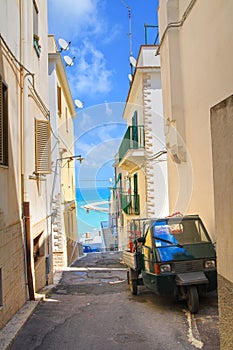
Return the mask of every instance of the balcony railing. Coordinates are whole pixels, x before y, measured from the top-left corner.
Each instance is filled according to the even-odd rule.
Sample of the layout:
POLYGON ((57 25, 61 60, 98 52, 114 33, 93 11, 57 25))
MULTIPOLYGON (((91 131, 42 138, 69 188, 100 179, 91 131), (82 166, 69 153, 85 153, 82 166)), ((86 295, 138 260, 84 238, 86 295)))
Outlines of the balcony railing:
POLYGON ((121 205, 122 209, 126 214, 133 215, 139 215, 140 213, 140 198, 138 194, 133 194, 133 195, 125 193, 122 193, 121 196, 121 205))
POLYGON ((121 161, 127 152, 127 151, 131 149, 132 150, 144 149, 145 147, 144 128, 144 126, 129 126, 126 132, 119 148, 119 162, 121 161))

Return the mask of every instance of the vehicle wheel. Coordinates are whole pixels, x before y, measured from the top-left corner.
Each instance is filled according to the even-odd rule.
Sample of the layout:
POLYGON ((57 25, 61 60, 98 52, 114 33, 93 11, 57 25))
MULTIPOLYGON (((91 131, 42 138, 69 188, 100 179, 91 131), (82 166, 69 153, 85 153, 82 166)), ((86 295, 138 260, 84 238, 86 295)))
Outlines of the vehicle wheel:
POLYGON ((130 284, 130 273, 128 269, 127 272, 127 283, 130 284))
POLYGON ((187 304, 190 312, 193 313, 197 313, 199 308, 199 298, 197 288, 196 286, 189 286, 187 292, 187 304))
POLYGON ((130 290, 132 294, 133 295, 137 295, 138 288, 137 284, 137 280, 133 279, 130 279, 130 290))

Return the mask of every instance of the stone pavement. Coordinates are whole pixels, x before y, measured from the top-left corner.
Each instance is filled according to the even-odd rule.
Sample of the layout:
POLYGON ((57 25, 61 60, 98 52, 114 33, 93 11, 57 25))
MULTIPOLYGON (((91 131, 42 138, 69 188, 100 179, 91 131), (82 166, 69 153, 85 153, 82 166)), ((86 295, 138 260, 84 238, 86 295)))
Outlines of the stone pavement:
POLYGON ((54 276, 54 284, 44 287, 40 292, 35 294, 35 301, 27 301, 24 305, 12 318, 0 331, 0 350, 6 350, 18 333, 28 319, 37 307, 42 300, 46 298, 46 294, 47 294, 58 284, 60 280, 62 275, 62 271, 57 271, 54 276))

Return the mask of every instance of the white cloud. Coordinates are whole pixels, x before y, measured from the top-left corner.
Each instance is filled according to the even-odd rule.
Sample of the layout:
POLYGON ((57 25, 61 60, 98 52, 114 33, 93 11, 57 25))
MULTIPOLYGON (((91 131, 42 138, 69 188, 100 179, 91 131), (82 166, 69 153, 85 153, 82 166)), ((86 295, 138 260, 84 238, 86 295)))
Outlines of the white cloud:
POLYGON ((108 44, 114 41, 120 34, 122 30, 122 28, 119 24, 113 26, 108 30, 108 34, 109 35, 105 36, 104 43, 107 44, 108 44))
POLYGON ((113 75, 113 71, 107 68, 107 64, 103 53, 99 50, 91 43, 87 40, 85 40, 82 45, 78 48, 76 52, 73 51, 76 58, 75 64, 72 68, 72 76, 70 73, 70 80, 73 87, 78 94, 87 94, 91 95, 104 93, 108 93, 111 89, 111 79, 113 75))
POLYGON ((49 22, 49 29, 50 33, 55 35, 56 39, 63 38, 67 41, 72 41, 69 50, 66 54, 71 57, 75 57, 74 65, 67 72, 71 87, 71 91, 81 98, 85 96, 92 98, 100 97, 101 93, 105 95, 111 91, 113 85, 112 80, 114 74, 114 70, 108 67, 107 62, 103 53, 100 49, 101 45, 107 45, 113 41, 119 34, 122 28, 119 24, 112 25, 109 21, 106 11, 108 0, 48 0, 49 22))
POLYGON ((68 40, 71 40, 70 35, 74 38, 81 38, 85 37, 87 33, 94 35, 100 32, 105 25, 103 19, 98 14, 98 5, 101 0, 59 0, 48 0, 49 16, 49 27, 52 32, 51 34, 54 34, 64 37, 68 40))
POLYGON ((124 131, 122 125, 119 125, 119 123, 112 123, 110 124, 100 125, 96 127, 89 128, 89 129, 84 131, 75 141, 76 148, 76 152, 80 153, 81 151, 82 155, 85 155, 89 154, 95 149, 99 147, 99 145, 104 145, 113 143, 117 142, 118 145, 122 132, 124 131))
POLYGON ((90 177, 95 177, 97 172, 101 170, 108 163, 113 163, 117 148, 119 147, 120 139, 113 139, 107 141, 103 143, 100 143, 90 148, 89 152, 84 156, 84 160, 81 167, 78 169, 79 175, 80 178, 85 177, 88 173, 90 177))
POLYGON ((98 137, 98 133, 110 133, 111 137, 114 137, 114 131, 116 136, 125 132, 126 126, 125 121, 121 117, 124 109, 125 103, 112 103, 106 102, 101 104, 79 111, 75 120, 75 134, 77 139, 83 138, 90 135, 96 139, 101 139, 98 137))

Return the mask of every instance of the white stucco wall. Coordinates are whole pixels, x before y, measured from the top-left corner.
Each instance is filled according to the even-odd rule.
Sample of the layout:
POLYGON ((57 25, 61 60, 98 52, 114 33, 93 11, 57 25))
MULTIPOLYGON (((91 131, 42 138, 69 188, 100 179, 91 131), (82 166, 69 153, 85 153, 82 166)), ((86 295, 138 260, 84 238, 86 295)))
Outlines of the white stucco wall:
MULTIPOLYGON (((170 210, 185 208, 187 213, 197 213, 201 215, 213 239, 215 238, 214 207, 212 165, 212 157, 210 127, 210 108, 217 103, 232 93, 232 84, 233 72, 231 68, 233 48, 230 44, 233 32, 232 19, 232 1, 228 0, 223 3, 219 0, 207 0, 205 1, 196 1, 183 24, 176 28, 168 28, 160 49, 162 69, 162 77, 164 108, 165 119, 169 119, 177 123, 177 131, 184 137, 190 157, 191 163, 187 164, 183 162, 176 164, 169 161, 169 186, 170 210), (190 202, 184 195, 177 204, 177 198, 181 187, 186 188, 189 193, 190 202), (181 91, 183 96, 177 96, 177 91, 181 91), (181 184, 177 188, 177 181, 182 180, 181 184), (190 176, 192 176, 192 181, 190 184, 190 176), (184 199, 187 203, 184 206, 184 199)), ((160 37, 162 36, 170 19, 179 21, 182 17, 181 9, 185 9, 191 1, 184 1, 170 0, 166 2, 161 1, 159 13, 160 37), (167 6, 169 7, 167 15, 167 6)))
MULTIPOLYGON (((46 240, 44 254, 44 264, 49 242, 49 235, 47 221, 47 201, 48 197, 46 183, 29 179, 35 170, 35 118, 45 119, 42 105, 37 96, 39 96, 44 105, 48 107, 48 99, 47 70, 48 66, 47 49, 47 3, 42 0, 37 0, 39 11, 39 32, 41 48, 41 54, 39 59, 33 46, 33 2, 25 2, 13 0, 2 0, 0 4, 0 31, 1 35, 0 62, 0 73, 3 80, 8 86, 8 154, 9 162, 8 166, 0 166, 0 188, 1 192, 0 205, 0 266, 2 274, 2 287, 3 304, 0 310, 0 327, 2 327, 24 303, 27 297, 27 291, 25 258, 26 254, 24 239, 25 235, 22 209, 24 201, 28 201, 30 205, 31 250, 32 270, 34 272, 33 253, 33 238, 38 234, 44 232, 43 236, 46 240), (19 61, 24 67, 22 71, 22 80, 20 80, 20 68, 19 61), (29 91, 24 90, 24 81, 28 81, 29 91), (23 38, 23 25, 26 29, 27 35, 23 38), (29 70, 34 76, 34 83, 31 74, 26 74, 29 70), (27 127, 23 129, 25 119, 27 127), (27 195, 23 196, 26 191, 27 195)), ((43 270, 43 279, 45 282, 45 270, 43 270)))

